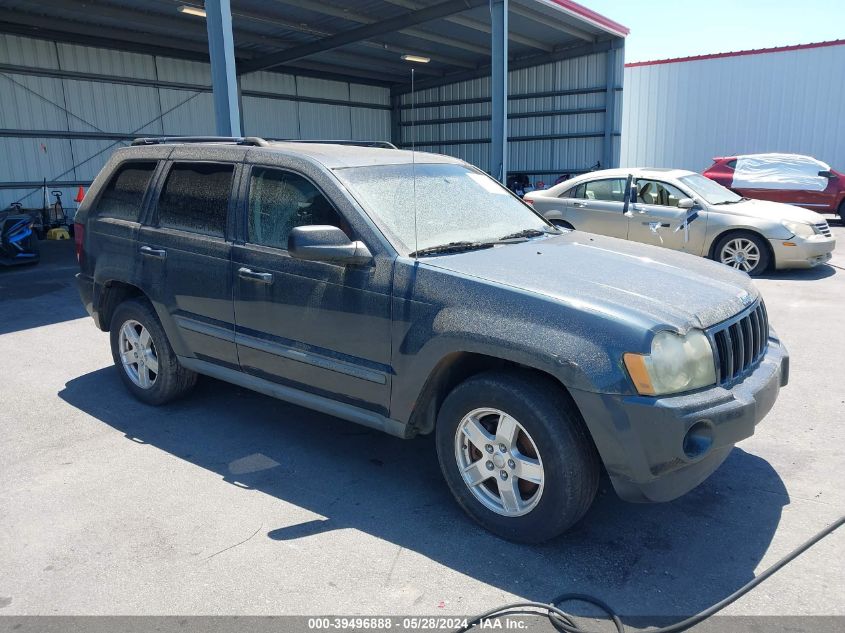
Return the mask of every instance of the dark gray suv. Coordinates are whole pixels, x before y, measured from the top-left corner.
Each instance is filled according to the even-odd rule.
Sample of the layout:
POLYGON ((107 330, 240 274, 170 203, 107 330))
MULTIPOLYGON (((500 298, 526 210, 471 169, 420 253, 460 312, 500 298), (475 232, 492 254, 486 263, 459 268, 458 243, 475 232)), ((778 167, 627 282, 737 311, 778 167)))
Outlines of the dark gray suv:
POLYGON ((129 391, 146 403, 162 404, 184 394, 204 374, 402 437, 434 433, 440 464, 449 487, 466 512, 488 529, 508 539, 535 543, 558 535, 584 515, 595 496, 602 465, 622 498, 632 501, 666 501, 685 493, 705 479, 769 411, 788 376, 788 354, 769 326, 761 296, 746 274, 692 256, 605 237, 556 229, 492 178, 464 162, 449 157, 381 148, 242 139, 212 142, 144 139, 116 152, 95 180, 76 217, 80 296, 99 329, 110 332, 114 362, 129 391))

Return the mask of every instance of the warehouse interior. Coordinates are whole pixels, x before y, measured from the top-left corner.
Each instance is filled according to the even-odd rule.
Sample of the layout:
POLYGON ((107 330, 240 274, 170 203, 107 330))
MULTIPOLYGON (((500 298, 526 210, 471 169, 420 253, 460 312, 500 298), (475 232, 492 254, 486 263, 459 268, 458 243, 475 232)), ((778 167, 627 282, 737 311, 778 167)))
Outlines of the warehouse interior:
POLYGON ((4 0, 0 36, 0 153, 0 209, 16 202, 31 208, 52 202, 50 191, 62 191, 65 207, 72 207, 79 186, 86 188, 113 150, 139 136, 233 134, 279 139, 391 140, 396 145, 461 157, 500 179, 518 171, 538 180, 619 164, 625 27, 570 0, 357 0, 340 5, 307 0, 262 2, 257 0, 110 0, 70 1, 4 0))

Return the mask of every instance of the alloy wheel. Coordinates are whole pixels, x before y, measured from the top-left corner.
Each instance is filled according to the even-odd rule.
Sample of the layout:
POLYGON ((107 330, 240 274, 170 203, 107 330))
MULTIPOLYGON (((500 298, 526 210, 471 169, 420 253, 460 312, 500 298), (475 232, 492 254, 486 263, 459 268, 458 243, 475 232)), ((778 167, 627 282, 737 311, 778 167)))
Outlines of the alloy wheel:
POLYGON ((489 509, 498 514, 510 517, 522 516, 533 510, 539 502, 543 491, 544 479, 544 467, 535 443, 520 422, 503 411, 491 408, 480 408, 472 411, 463 417, 457 428, 455 436, 455 456, 459 471, 465 483, 476 499, 489 509))
POLYGON ((739 237, 730 240, 723 245, 720 255, 720 262, 748 273, 755 269, 759 263, 761 258, 761 254, 759 248, 752 240, 743 237, 739 237))
POLYGON ((127 320, 121 327, 119 333, 119 344, 120 356, 124 370, 132 382, 137 386, 143 389, 149 389, 153 387, 157 378, 159 368, 156 350, 149 332, 141 323, 135 320, 127 320))

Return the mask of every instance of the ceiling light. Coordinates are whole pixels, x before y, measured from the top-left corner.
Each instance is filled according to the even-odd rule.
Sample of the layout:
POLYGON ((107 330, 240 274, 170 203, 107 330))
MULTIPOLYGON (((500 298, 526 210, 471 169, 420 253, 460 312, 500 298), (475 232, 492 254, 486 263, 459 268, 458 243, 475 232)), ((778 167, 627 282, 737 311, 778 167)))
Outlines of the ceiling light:
POLYGON ((206 12, 204 8, 188 5, 181 5, 177 7, 178 11, 182 13, 200 17, 206 17, 206 12))
POLYGON ((431 61, 429 57, 420 56, 416 55, 406 54, 401 56, 401 59, 405 61, 419 63, 428 63, 431 61))

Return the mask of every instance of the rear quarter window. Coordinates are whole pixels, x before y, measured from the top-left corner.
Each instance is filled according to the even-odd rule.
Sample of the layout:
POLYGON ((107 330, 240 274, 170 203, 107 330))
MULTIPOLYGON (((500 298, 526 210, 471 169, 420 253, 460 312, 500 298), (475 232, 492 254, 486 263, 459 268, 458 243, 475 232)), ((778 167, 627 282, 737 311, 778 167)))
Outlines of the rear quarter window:
POLYGON ((138 222, 144 196, 157 163, 153 161, 133 162, 121 164, 115 172, 103 191, 97 204, 96 216, 114 218, 138 222))
POLYGON ((170 170, 160 196, 157 207, 159 227, 177 229, 215 237, 224 237, 228 207, 231 194, 234 166, 230 164, 208 163, 176 163, 170 170))

